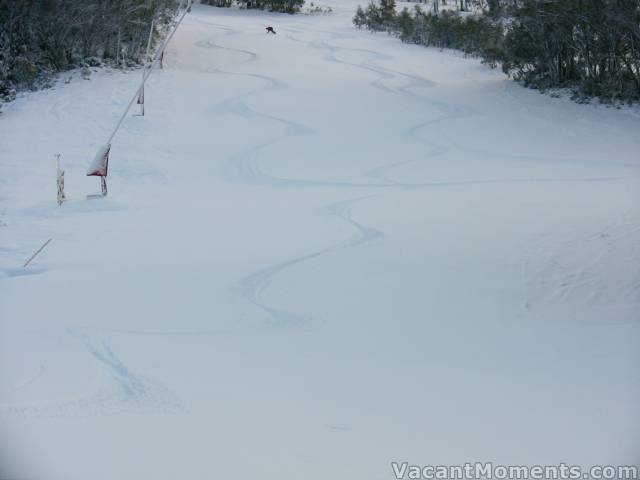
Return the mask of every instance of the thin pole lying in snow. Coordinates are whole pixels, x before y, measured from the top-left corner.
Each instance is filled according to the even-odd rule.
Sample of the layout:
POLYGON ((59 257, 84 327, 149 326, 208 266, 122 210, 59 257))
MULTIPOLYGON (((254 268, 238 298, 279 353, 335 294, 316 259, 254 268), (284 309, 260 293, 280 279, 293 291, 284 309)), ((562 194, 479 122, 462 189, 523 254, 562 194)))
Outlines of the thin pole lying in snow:
POLYGON ((52 241, 52 238, 50 238, 27 260, 23 266, 23 268, 26 268, 33 259, 52 241))

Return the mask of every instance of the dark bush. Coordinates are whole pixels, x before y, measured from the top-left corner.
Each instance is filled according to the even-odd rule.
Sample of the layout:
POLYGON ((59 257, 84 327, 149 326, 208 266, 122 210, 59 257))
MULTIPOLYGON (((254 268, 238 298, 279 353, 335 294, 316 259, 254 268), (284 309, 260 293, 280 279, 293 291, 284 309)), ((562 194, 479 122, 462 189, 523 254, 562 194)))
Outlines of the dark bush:
POLYGON ((353 20, 356 27, 397 34, 404 42, 461 50, 467 54, 479 56, 492 67, 501 64, 504 71, 526 85, 538 89, 571 88, 578 99, 593 96, 606 100, 640 100, 640 0, 491 0, 486 3, 488 10, 482 14, 461 16, 459 12, 438 10, 434 3, 434 11, 426 12, 418 6, 411 13, 406 9, 398 13, 389 9, 394 0, 381 0, 380 4, 370 3, 365 11, 359 7, 353 20))

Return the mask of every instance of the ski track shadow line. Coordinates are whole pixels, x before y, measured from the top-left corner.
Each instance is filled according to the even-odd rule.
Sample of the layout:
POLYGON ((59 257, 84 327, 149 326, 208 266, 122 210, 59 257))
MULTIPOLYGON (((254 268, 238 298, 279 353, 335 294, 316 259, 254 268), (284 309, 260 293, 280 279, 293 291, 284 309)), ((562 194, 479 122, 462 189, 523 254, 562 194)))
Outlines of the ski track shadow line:
POLYGON ((264 312, 268 315, 268 327, 273 328, 292 327, 308 327, 313 324, 323 323, 309 315, 304 315, 292 312, 287 309, 272 306, 265 298, 265 292, 270 286, 277 275, 284 271, 297 265, 343 249, 354 248, 385 237, 382 232, 372 227, 366 226, 353 219, 351 209, 352 205, 371 197, 367 196, 339 202, 324 208, 327 213, 336 217, 354 228, 355 233, 352 237, 333 245, 264 268, 246 277, 238 282, 235 289, 239 296, 264 312))
POLYGON ((67 334, 82 341, 88 353, 98 365, 100 381, 92 389, 90 393, 70 398, 50 401, 39 401, 0 405, 0 417, 37 418, 60 418, 106 416, 125 414, 163 414, 168 415, 181 414, 187 411, 176 394, 154 379, 134 373, 115 352, 106 339, 95 339, 84 333, 71 329, 67 329, 67 334))

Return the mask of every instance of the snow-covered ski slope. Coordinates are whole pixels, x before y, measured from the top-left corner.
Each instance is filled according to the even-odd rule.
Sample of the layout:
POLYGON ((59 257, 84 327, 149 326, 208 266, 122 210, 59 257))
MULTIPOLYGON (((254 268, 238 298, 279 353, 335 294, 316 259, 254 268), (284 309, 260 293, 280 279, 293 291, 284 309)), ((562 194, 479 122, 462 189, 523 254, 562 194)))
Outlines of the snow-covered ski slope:
POLYGON ((420 464, 489 461, 504 463, 634 463, 640 458, 640 123, 637 110, 581 105, 523 89, 477 61, 353 29, 350 20, 357 2, 340 0, 333 15, 289 16, 195 6, 172 41, 163 70, 154 72, 146 89, 146 117, 129 116, 112 145, 107 199, 86 201, 85 195, 100 191, 97 179, 84 177, 86 166, 110 132, 137 85, 141 73, 102 72, 17 99, 0 118, 0 479, 392 479, 391 461, 420 464), (55 203, 55 153, 61 153, 69 201, 60 208, 55 203), (19 267, 49 237, 54 239, 26 270, 19 267), (274 25, 278 35, 266 35, 265 26, 274 25))

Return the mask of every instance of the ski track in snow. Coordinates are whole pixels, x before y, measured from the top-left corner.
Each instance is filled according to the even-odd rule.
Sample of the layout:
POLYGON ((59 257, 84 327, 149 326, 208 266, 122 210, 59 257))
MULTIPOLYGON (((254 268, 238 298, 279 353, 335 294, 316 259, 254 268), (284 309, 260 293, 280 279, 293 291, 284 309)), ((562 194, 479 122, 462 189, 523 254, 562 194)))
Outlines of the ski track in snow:
POLYGON ((268 314, 270 318, 270 325, 275 327, 298 326, 306 326, 315 320, 311 317, 291 312, 285 309, 273 307, 264 299, 264 292, 270 285, 277 274, 300 263, 312 260, 327 254, 343 249, 357 247, 384 237, 382 231, 364 225, 353 219, 351 210, 354 204, 369 197, 363 197, 335 203, 326 207, 326 211, 352 226, 356 232, 353 237, 331 246, 308 253, 265 268, 241 280, 237 287, 240 295, 245 299, 268 314))
MULTIPOLYGON (((160 383, 148 377, 134 373, 113 350, 110 344, 105 338, 93 337, 68 328, 67 334, 83 342, 87 351, 96 363, 97 373, 94 384, 87 393, 56 400, 25 402, 14 404, 0 404, 0 416, 30 418, 83 417, 128 414, 178 414, 185 413, 186 409, 175 394, 160 383)), ((32 383, 42 376, 43 366, 42 371, 27 383, 32 383)))
MULTIPOLYGON (((211 111, 217 114, 232 114, 248 119, 261 119, 277 123, 284 128, 281 135, 237 153, 230 158, 230 170, 229 179, 237 179, 247 182, 275 187, 288 186, 308 187, 329 186, 376 186, 369 184, 361 184, 346 182, 324 182, 305 180, 294 180, 279 178, 266 174, 259 166, 255 155, 263 149, 293 136, 302 135, 313 135, 315 132, 313 128, 291 120, 259 112, 248 105, 247 100, 250 96, 268 91, 288 88, 285 82, 268 76, 235 72, 231 72, 222 68, 217 68, 209 72, 227 75, 255 78, 265 81, 265 86, 224 100, 213 107, 211 111)), ((314 259, 339 249, 360 245, 383 236, 378 230, 363 226, 351 218, 349 206, 360 199, 355 199, 331 205, 328 210, 334 215, 353 226, 359 232, 355 239, 340 243, 266 267, 246 277, 239 282, 235 289, 241 297, 266 313, 270 318, 270 324, 278 327, 309 324, 313 319, 309 316, 293 313, 285 309, 272 306, 264 299, 264 294, 277 274, 300 263, 314 259)), ((248 57, 237 65, 254 62, 259 58, 258 54, 249 50, 226 47, 208 40, 195 43, 199 48, 221 49, 237 53, 248 57)), ((232 34, 234 29, 216 24, 214 27, 223 29, 232 34)))
MULTIPOLYGON (((222 115, 235 115, 248 119, 262 119, 277 123, 283 127, 283 133, 264 142, 250 147, 231 156, 226 170, 228 180, 237 180, 258 185, 277 187, 367 187, 390 186, 345 181, 322 181, 306 179, 291 179, 278 177, 268 174, 261 168, 256 155, 264 149, 290 137, 305 135, 313 135, 316 131, 309 126, 287 119, 278 117, 255 110, 248 105, 247 100, 251 96, 269 91, 284 90, 289 87, 284 81, 268 76, 251 73, 233 72, 220 68, 205 71, 209 73, 249 78, 256 78, 265 82, 264 86, 224 100, 213 106, 210 111, 215 114, 222 115)), ((256 61, 259 57, 255 52, 218 45, 211 40, 197 42, 196 47, 225 50, 246 55, 247 59, 238 63, 240 65, 256 61)))
POLYGON ((14 387, 8 388, 2 391, 4 393, 11 393, 19 391, 26 388, 37 381, 44 373, 46 369, 44 365, 40 364, 37 371, 32 375, 24 380, 14 387))
MULTIPOLYGON (((328 50, 325 60, 358 68, 374 74, 378 77, 370 82, 371 86, 387 94, 404 96, 408 101, 417 101, 433 107, 442 112, 439 117, 407 127, 403 131, 403 136, 427 146, 430 151, 425 154, 421 160, 405 160, 391 163, 365 173, 365 177, 379 178, 389 185, 408 188, 431 186, 431 184, 408 184, 389 179, 385 174, 398 167, 419 161, 427 160, 450 151, 451 147, 420 136, 419 132, 429 126, 437 126, 446 121, 454 120, 477 113, 473 108, 450 104, 432 99, 411 90, 417 88, 430 89, 437 85, 428 79, 380 66, 375 61, 393 60, 392 56, 380 53, 369 49, 340 47, 329 43, 325 40, 303 41, 288 34, 287 38, 307 45, 312 48, 328 50), (365 54, 362 62, 352 62, 341 59, 337 56, 342 52, 352 52, 365 54), (408 84, 398 87, 386 86, 385 80, 403 79, 408 80, 408 84)), ((440 137, 448 138, 446 132, 438 130, 440 137)))
MULTIPOLYGON (((435 83, 428 79, 411 75, 377 65, 373 60, 393 60, 391 56, 366 49, 341 47, 330 44, 325 40, 303 41, 287 33, 288 40, 306 44, 312 48, 328 50, 325 60, 359 68, 375 74, 377 78, 371 81, 371 85, 387 94, 404 96, 411 101, 418 101, 435 108, 441 112, 441 116, 404 128, 403 136, 427 146, 428 152, 419 160, 406 160, 390 163, 365 173, 363 178, 381 179, 382 183, 339 181, 321 181, 306 179, 287 179, 266 174, 257 159, 259 151, 293 136, 314 134, 313 128, 293 121, 256 111, 247 104, 247 99, 251 96, 271 90, 279 90, 289 88, 283 81, 268 76, 245 73, 231 72, 222 68, 208 71, 213 73, 257 78, 265 82, 265 86, 222 101, 212 108, 212 112, 219 114, 233 114, 248 119, 261 119, 278 123, 283 126, 283 134, 233 155, 230 160, 230 179, 274 187, 305 187, 394 188, 409 189, 516 183, 583 182, 616 180, 618 178, 568 179, 543 178, 539 179, 526 178, 440 182, 407 183, 391 180, 388 175, 393 169, 418 161, 425 161, 448 152, 453 148, 463 149, 453 141, 451 146, 425 138, 419 134, 425 128, 479 113, 471 107, 455 105, 433 100, 411 90, 416 88, 427 89, 434 87, 435 83), (342 60, 337 56, 342 52, 364 53, 364 60, 359 63, 342 60), (408 80, 408 84, 398 87, 385 86, 385 81, 399 78, 408 80)), ((312 260, 341 248, 359 245, 384 236, 379 230, 362 225, 352 219, 348 205, 363 199, 359 198, 328 207, 329 211, 358 230, 360 237, 353 243, 340 243, 266 267, 240 281, 236 289, 243 298, 269 315, 272 325, 282 326, 297 325, 307 325, 313 322, 312 317, 270 305, 265 298, 265 292, 279 273, 300 263, 312 260)), ((222 46, 210 40, 196 42, 197 47, 231 51, 249 57, 237 64, 247 64, 258 60, 258 54, 248 50, 222 46)), ((237 32, 230 27, 218 24, 209 24, 230 34, 237 32)), ((443 130, 438 130, 440 137, 449 138, 443 130)), ((550 160, 536 157, 532 160, 550 160)))
MULTIPOLYGON (((234 173, 231 178, 274 187, 290 186, 301 187, 363 187, 370 188, 391 187, 414 188, 430 186, 449 186, 455 183, 405 184, 388 180, 383 173, 409 162, 394 162, 373 172, 365 173, 364 177, 380 178, 386 183, 378 184, 369 182, 325 181, 279 178, 265 173, 258 163, 256 156, 262 149, 296 135, 314 134, 313 128, 289 120, 258 112, 247 104, 247 98, 258 93, 287 88, 285 83, 271 77, 228 71, 218 67, 212 73, 259 78, 267 84, 261 89, 253 90, 218 103, 211 111, 221 114, 234 114, 248 119, 258 118, 282 124, 283 134, 231 156, 231 166, 234 173)), ((302 262, 308 261, 342 248, 357 246, 384 236, 379 230, 362 225, 351 217, 349 206, 363 198, 359 198, 327 207, 330 212, 355 228, 359 234, 355 240, 340 243, 265 268, 241 280, 236 288, 241 296, 268 314, 272 322, 279 326, 310 323, 313 318, 269 305, 265 298, 265 292, 277 274, 302 262)), ((408 90, 412 88, 429 88, 435 85, 430 80, 406 74, 372 64, 362 64, 343 61, 335 56, 342 51, 353 51, 380 59, 392 58, 367 49, 349 49, 330 45, 325 40, 318 42, 307 42, 311 47, 329 50, 325 58, 330 61, 359 67, 374 73, 379 77, 370 84, 386 93, 405 95, 412 99, 419 98, 449 113, 441 118, 410 127, 406 131, 406 135, 428 144, 434 151, 427 156, 434 156, 449 149, 420 138, 416 132, 432 123, 453 118, 468 111, 467 109, 428 100, 408 90), (408 78, 409 85, 393 89, 386 86, 383 81, 397 77, 408 78)), ((195 43, 200 48, 223 49, 247 56, 240 64, 252 63, 259 58, 257 53, 243 49, 224 47, 209 40, 195 43)), ((215 28, 222 28, 230 34, 235 33, 232 28, 216 24, 215 28)), ((287 34, 290 40, 299 41, 292 36, 287 34)))

